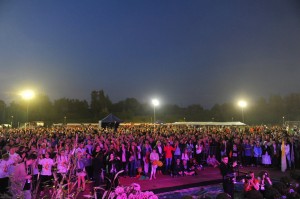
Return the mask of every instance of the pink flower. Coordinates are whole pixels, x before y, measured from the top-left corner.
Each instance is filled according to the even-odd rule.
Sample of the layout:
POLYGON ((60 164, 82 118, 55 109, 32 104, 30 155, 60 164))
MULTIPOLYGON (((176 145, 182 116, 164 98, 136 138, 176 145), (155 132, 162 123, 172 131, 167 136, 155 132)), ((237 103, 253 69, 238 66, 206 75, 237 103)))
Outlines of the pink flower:
POLYGON ((132 183, 131 185, 135 191, 140 191, 141 188, 139 184, 135 183, 132 183))
POLYGON ((115 189, 115 193, 118 195, 120 195, 124 193, 124 188, 119 186, 115 189))

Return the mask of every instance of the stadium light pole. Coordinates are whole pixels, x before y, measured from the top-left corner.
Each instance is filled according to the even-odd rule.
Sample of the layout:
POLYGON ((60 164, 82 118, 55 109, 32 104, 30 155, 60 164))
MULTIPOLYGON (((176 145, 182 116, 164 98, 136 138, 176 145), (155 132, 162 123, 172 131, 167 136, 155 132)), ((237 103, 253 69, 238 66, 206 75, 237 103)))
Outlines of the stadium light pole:
POLYGON ((156 108, 159 104, 159 100, 157 99, 152 99, 152 102, 154 114, 154 119, 153 120, 154 126, 155 128, 156 116, 156 108))
POLYGON ((29 112, 29 101, 34 98, 35 94, 34 91, 30 90, 26 90, 21 92, 21 97, 27 102, 26 113, 26 117, 25 130, 26 132, 26 129, 29 117, 28 118, 29 112))
POLYGON ((284 116, 282 117, 283 121, 283 125, 284 127, 285 117, 284 116))
POLYGON ((244 108, 247 107, 247 102, 243 100, 241 100, 238 102, 238 106, 241 107, 242 113, 242 120, 244 124, 244 108))

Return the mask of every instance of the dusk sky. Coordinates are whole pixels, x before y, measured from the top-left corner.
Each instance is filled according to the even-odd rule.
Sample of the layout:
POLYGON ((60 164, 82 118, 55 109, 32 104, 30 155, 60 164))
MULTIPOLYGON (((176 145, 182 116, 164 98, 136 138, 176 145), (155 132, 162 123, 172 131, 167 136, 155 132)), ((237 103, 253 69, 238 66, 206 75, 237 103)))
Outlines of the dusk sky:
POLYGON ((258 0, 241 1, 185 0, 142 0, 76 1, 56 0, 50 1, 30 0, 26 1, 0 0, 0 62, 1 68, 0 99, 8 103, 18 98, 17 94, 21 89, 32 88, 37 92, 46 94, 53 100, 61 98, 82 99, 90 100, 90 91, 103 89, 114 103, 132 96, 143 103, 149 102, 152 97, 157 97, 164 103, 185 106, 192 104, 200 104, 207 108, 215 104, 235 101, 240 98, 254 100, 261 96, 266 98, 273 94, 284 95, 300 91, 300 1, 258 0))

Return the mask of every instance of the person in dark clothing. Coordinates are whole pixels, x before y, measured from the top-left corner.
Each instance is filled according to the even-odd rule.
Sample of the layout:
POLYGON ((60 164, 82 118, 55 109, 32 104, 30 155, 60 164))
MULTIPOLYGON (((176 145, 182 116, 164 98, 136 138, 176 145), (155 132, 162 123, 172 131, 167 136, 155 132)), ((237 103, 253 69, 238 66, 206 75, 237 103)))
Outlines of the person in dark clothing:
POLYGON ((97 145, 95 148, 95 149, 92 154, 93 159, 92 160, 93 176, 94 182, 95 180, 94 186, 98 186, 102 183, 104 183, 104 164, 104 151, 102 150, 101 149, 100 145, 97 145))
POLYGON ((176 159, 176 161, 173 167, 173 177, 178 176, 182 176, 183 174, 183 166, 180 159, 176 159))
POLYGON ((237 164, 236 162, 231 163, 233 164, 228 163, 228 156, 223 156, 220 165, 220 169, 223 181, 222 180, 224 192, 228 194, 233 198, 234 196, 234 181, 233 183, 234 177, 234 167, 238 165, 237 164))
POLYGON ((120 157, 118 156, 113 152, 114 153, 110 153, 107 157, 106 166, 107 173, 106 171, 107 177, 111 177, 110 178, 120 171, 120 157))

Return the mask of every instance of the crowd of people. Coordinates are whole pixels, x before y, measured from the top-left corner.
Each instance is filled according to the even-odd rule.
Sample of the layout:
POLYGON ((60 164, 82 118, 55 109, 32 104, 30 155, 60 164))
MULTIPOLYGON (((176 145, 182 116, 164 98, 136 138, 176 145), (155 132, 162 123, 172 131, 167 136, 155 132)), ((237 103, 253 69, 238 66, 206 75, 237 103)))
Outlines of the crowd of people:
POLYGON ((279 127, 268 128, 263 126, 249 128, 225 127, 196 127, 163 125, 161 126, 122 126, 117 129, 101 129, 93 127, 80 127, 66 128, 62 127, 30 129, 0 129, 0 194, 8 194, 16 198, 21 195, 26 198, 41 196, 52 191, 49 187, 58 186, 72 180, 79 191, 85 191, 87 181, 93 181, 95 187, 105 183, 105 177, 112 177, 122 170, 121 176, 134 178, 139 175, 147 176, 151 180, 156 180, 158 173, 172 176, 197 175, 204 166, 221 167, 224 156, 232 162, 236 162, 239 167, 257 166, 282 168, 282 152, 286 154, 287 169, 299 168, 300 147, 298 131, 289 132, 279 127))

